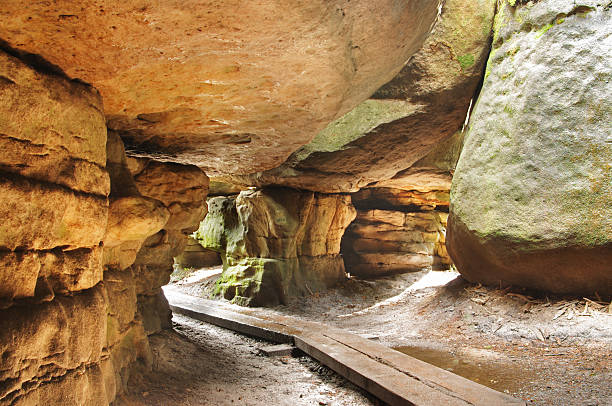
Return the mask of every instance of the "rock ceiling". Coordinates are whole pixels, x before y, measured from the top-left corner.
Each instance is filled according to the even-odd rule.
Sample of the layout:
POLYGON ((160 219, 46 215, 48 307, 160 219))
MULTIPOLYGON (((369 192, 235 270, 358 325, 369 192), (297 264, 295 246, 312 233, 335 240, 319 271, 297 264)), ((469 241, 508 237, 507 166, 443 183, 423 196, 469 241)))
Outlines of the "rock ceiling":
POLYGON ((120 133, 131 153, 198 165, 210 174, 227 173, 246 174, 278 167, 292 153, 308 142, 328 124, 362 102, 395 76, 426 39, 438 14, 438 2, 429 0, 377 0, 241 1, 235 0, 91 1, 79 0, 45 1, 16 0, 2 4, 0 38, 5 49, 33 62, 44 60, 46 67, 92 85, 102 94, 108 127, 120 133))

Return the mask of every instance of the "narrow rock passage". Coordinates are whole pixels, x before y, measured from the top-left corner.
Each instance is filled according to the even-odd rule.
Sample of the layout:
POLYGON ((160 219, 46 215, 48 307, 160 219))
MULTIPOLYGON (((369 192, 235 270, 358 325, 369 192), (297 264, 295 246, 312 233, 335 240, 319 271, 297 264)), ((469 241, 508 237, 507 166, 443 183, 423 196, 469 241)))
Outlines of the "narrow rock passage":
POLYGON ((267 357, 260 354, 258 349, 270 344, 264 341, 249 338, 233 332, 179 315, 173 315, 174 331, 170 330, 151 337, 151 347, 156 359, 152 372, 132 383, 132 391, 115 402, 116 406, 225 405, 380 405, 379 401, 373 398, 325 367, 305 356, 296 358, 286 357, 267 357))
MULTIPOLYGON (((468 283, 460 278, 447 282, 454 275, 449 272, 420 272, 392 276, 371 281, 352 279, 326 293, 297 300, 290 305, 266 309, 243 308, 226 303, 221 305, 245 313, 276 317, 286 315, 306 321, 320 322, 355 333, 378 337, 377 342, 393 348, 401 347, 411 355, 526 401, 528 405, 573 406, 577 405, 608 406, 612 404, 612 359, 609 354, 612 343, 612 317, 609 300, 597 310, 591 300, 578 297, 549 297, 522 290, 496 289, 468 283)), ((185 293, 205 297, 212 277, 204 273, 199 279, 196 274, 173 286, 185 293)))

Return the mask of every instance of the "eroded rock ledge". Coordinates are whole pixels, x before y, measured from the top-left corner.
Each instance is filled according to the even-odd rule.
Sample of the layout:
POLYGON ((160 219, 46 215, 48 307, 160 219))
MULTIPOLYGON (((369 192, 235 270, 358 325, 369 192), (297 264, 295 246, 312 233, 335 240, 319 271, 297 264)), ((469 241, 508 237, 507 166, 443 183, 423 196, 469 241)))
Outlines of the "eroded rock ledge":
POLYGON ((222 257, 224 270, 217 284, 216 293, 239 304, 252 306, 285 303, 292 297, 308 295, 334 285, 345 278, 344 264, 340 254, 340 242, 346 228, 356 215, 349 195, 327 195, 284 188, 242 191, 237 197, 217 197, 209 199, 209 213, 195 236, 204 247, 219 251, 222 257))
POLYGON ((186 235, 194 230, 205 213, 207 177, 196 167, 143 162, 135 181, 129 170, 121 139, 112 133, 108 139, 100 96, 92 87, 54 74, 40 73, 14 57, 0 52, 0 143, 4 150, 0 157, 0 194, 2 198, 0 235, 0 403, 16 405, 67 404, 108 405, 124 389, 133 371, 150 366, 151 358, 147 336, 168 325, 169 310, 159 289, 171 272, 172 255, 181 251, 186 235), (163 241, 172 247, 164 257, 151 260, 140 247, 151 247, 150 239, 163 232, 163 241))
POLYGON ((55 70, 93 85, 102 94, 108 127, 122 133, 134 153, 203 167, 207 173, 249 173, 279 166, 294 151, 305 144, 330 122, 359 104, 396 75, 412 54, 421 47, 436 18, 440 0, 351 0, 314 0, 303 2, 242 2, 223 0, 194 0, 139 3, 112 0, 94 5, 85 0, 69 0, 50 4, 19 0, 4 3, 0 15, 0 37, 5 47, 44 58, 55 70))

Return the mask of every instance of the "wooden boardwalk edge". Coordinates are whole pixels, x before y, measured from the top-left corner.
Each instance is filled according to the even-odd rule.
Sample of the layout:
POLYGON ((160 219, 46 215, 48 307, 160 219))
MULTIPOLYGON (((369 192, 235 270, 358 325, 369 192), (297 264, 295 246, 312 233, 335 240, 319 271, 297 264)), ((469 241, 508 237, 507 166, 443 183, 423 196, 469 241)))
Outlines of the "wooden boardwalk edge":
POLYGON ((448 406, 471 405, 486 406, 525 405, 525 402, 414 358, 352 333, 318 323, 307 322, 286 316, 260 318, 253 315, 256 311, 249 309, 249 315, 226 309, 212 301, 191 297, 169 289, 164 289, 173 312, 244 334, 279 343, 291 343, 304 352, 378 398, 391 405, 448 406))

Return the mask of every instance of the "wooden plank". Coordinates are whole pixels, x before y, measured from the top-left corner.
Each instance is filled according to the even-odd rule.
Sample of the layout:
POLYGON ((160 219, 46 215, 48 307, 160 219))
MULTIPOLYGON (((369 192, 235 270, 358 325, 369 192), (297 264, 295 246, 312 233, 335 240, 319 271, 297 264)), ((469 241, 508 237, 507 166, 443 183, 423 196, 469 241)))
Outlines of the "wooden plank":
POLYGON ((295 343, 298 348, 358 386, 391 405, 406 406, 420 405, 441 406, 468 406, 470 403, 435 390, 409 376, 379 362, 334 340, 315 333, 316 334, 305 334, 295 337, 295 343))
POLYGON ((470 405, 480 406, 499 405, 524 405, 524 402, 513 397, 482 385, 448 371, 353 334, 337 329, 326 329, 322 334, 347 346, 400 372, 412 377, 428 386, 432 389, 466 401, 470 405))
POLYGON ((296 347, 292 345, 288 344, 277 344, 279 345, 267 346, 259 348, 260 353, 269 357, 278 357, 293 356, 294 352, 298 352, 296 347))
POLYGON ((172 293, 169 297, 170 308, 173 312, 228 329, 239 332, 246 335, 259 338, 278 343, 284 343, 293 344, 293 339, 294 335, 297 331, 285 325, 234 312, 232 312, 208 305, 203 300, 199 303, 194 302, 192 297, 186 300, 179 295, 172 293))
POLYGON ((304 321, 289 316, 275 315, 262 315, 258 318, 256 309, 244 309, 230 310, 225 306, 217 302, 191 297, 172 290, 165 290, 172 310, 185 315, 248 335, 279 343, 293 343, 301 350, 375 396, 391 405, 443 406, 461 406, 466 405, 481 406, 526 405, 522 401, 479 384, 354 334, 319 323, 304 321))

